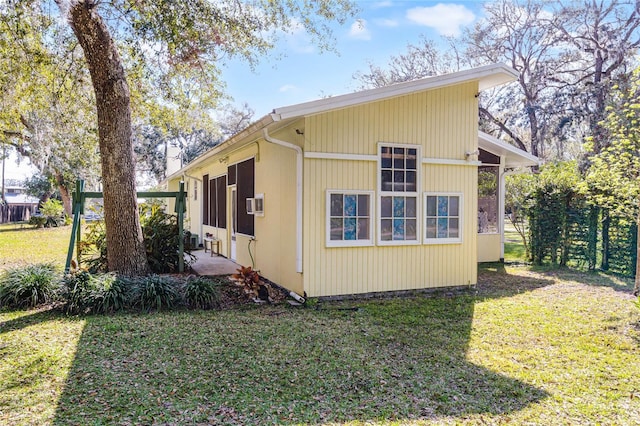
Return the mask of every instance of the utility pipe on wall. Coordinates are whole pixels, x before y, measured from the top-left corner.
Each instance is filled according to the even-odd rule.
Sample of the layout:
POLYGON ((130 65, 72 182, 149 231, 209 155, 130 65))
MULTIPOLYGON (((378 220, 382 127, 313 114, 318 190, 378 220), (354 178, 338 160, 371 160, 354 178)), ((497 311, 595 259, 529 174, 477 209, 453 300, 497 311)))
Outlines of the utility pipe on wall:
POLYGON ((303 153, 302 148, 294 144, 274 138, 269 135, 266 126, 263 130, 263 135, 266 141, 270 143, 294 150, 296 153, 296 272, 303 273, 302 250, 302 206, 303 202, 302 198, 303 192, 303 187, 302 183, 303 179, 303 153))
MULTIPOLYGON (((203 183, 202 179, 196 178, 198 177, 191 176, 185 173, 183 173, 183 180, 184 182, 185 178, 189 178, 196 181, 196 186, 198 181, 199 182, 201 183, 201 188, 203 188, 202 182, 203 183)), ((203 231, 203 222, 202 218, 201 218, 199 226, 199 239, 203 239, 204 238, 203 231)), ((201 207, 200 212, 202 212, 202 208, 201 207)), ((187 195, 187 201, 188 199, 188 193, 187 195)), ((202 194, 201 194, 201 200, 202 198, 202 194)), ((190 215, 189 213, 189 217, 190 219, 190 215)))

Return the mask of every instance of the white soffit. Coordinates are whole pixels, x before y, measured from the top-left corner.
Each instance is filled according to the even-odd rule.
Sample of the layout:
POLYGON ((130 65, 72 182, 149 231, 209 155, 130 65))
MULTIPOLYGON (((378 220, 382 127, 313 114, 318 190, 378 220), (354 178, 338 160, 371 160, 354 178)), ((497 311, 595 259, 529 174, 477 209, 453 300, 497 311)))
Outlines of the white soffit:
POLYGON ((483 149, 496 155, 505 157, 505 167, 518 167, 535 166, 540 164, 539 158, 531 154, 490 135, 483 132, 479 132, 478 137, 478 146, 483 149))
POLYGON ((304 116, 347 107, 405 95, 417 92, 439 88, 472 81, 478 81, 480 91, 513 81, 518 77, 518 72, 503 64, 498 63, 448 74, 440 75, 357 92, 298 104, 274 109, 271 115, 274 121, 295 117, 304 116))

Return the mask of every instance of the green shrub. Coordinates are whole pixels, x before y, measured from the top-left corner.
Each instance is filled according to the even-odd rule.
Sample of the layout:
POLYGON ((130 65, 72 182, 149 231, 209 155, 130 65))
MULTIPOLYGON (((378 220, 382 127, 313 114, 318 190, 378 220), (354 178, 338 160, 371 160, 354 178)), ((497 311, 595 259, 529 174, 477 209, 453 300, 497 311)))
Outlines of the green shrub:
MULTIPOLYGON (((151 271, 155 273, 164 273, 177 272, 179 269, 179 247, 180 239, 184 237, 179 235, 179 229, 177 220, 177 216, 168 214, 164 212, 161 204, 156 203, 154 204, 142 204, 140 207, 140 220, 142 227, 148 263, 151 271)), ((195 259, 188 251, 188 246, 185 246, 185 253, 191 257, 185 262, 187 265, 195 259)))
POLYGON ((95 309, 96 302, 94 298, 99 288, 99 280, 94 279, 94 277, 89 271, 74 271, 64 276, 64 295, 65 304, 64 309, 67 314, 85 314, 90 312, 95 309))
POLYGON ((43 228, 47 222, 47 217, 45 216, 39 215, 35 215, 30 217, 28 224, 32 225, 36 228, 43 228))
POLYGON ((65 302, 65 312, 69 314, 110 313, 126 309, 129 305, 130 297, 129 284, 127 280, 118 279, 115 274, 92 274, 87 271, 75 271, 65 276, 64 281, 66 290, 64 296, 65 302))
POLYGON ((33 265, 7 270, 0 278, 0 306, 14 308, 34 307, 38 305, 55 301, 59 297, 60 284, 60 280, 55 267, 51 264, 35 264, 33 265))
POLYGON ((184 289, 184 298, 187 306, 194 309, 211 309, 219 307, 220 303, 220 284, 210 279, 202 277, 198 277, 193 279, 188 280, 184 289))
POLYGON ((54 199, 50 199, 40 205, 40 212, 45 218, 44 227, 55 227, 64 225, 66 222, 63 205, 61 201, 54 199))
MULTIPOLYGON (((164 213, 160 204, 141 204, 140 209, 140 216, 147 258, 150 270, 154 273, 170 273, 179 271, 179 245, 180 241, 177 216, 164 213)), ((106 229, 103 221, 93 221, 88 226, 88 230, 81 244, 83 263, 91 272, 103 272, 107 270, 107 260, 106 229)), ((194 256, 189 253, 188 246, 185 246, 185 253, 188 258, 184 261, 187 266, 195 260, 194 256)))
POLYGON ((179 301, 178 282, 170 277, 154 275, 151 276, 132 280, 132 305, 144 311, 157 310, 168 308, 172 308, 177 305, 179 301))
POLYGON ((107 255, 106 230, 104 221, 100 220, 90 222, 87 226, 87 230, 80 244, 79 255, 82 261, 82 265, 90 271, 94 273, 103 272, 107 271, 107 255))
POLYGON ((124 310, 130 305, 130 289, 127 281, 122 279, 117 278, 111 274, 104 274, 103 284, 99 292, 94 299, 96 303, 96 307, 95 312, 100 313, 111 313, 124 310))

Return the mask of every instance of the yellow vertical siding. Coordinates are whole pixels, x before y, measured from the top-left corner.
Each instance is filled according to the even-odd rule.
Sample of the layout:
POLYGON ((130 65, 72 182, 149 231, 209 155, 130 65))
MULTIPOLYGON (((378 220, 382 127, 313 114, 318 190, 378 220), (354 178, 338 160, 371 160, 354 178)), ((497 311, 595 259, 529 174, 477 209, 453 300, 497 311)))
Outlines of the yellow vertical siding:
MULTIPOLYGON (((418 196, 420 229, 423 233, 423 192, 454 192, 463 194, 463 242, 458 244, 355 247, 326 248, 326 191, 333 189, 377 191, 377 161, 321 159, 307 158, 304 164, 304 288, 311 297, 475 284, 477 280, 477 168, 466 165, 421 164, 421 188, 418 196)), ((477 84, 469 83, 311 116, 306 119, 305 132, 305 150, 313 152, 370 155, 377 155, 377 142, 385 142, 421 145, 423 158, 462 160, 465 152, 477 148, 477 84)), ((375 228, 377 233, 377 214, 374 214, 375 228)), ((378 202, 376 193, 374 203, 378 202)))
POLYGON ((376 154, 375 143, 380 142, 390 142, 423 145, 423 156, 435 158, 464 159, 464 152, 477 148, 477 84, 472 82, 358 106, 311 116, 306 119, 305 134, 305 150, 314 152, 361 154, 376 154))
POLYGON ((500 261, 501 255, 501 234, 478 234, 477 238, 478 252, 478 262, 495 262, 500 261))

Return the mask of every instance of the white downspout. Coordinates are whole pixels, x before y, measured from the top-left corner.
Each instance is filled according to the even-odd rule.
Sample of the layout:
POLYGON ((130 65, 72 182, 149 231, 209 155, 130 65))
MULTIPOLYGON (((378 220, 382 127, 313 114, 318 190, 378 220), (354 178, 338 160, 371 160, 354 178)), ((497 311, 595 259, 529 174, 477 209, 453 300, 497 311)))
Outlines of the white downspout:
MULTIPOLYGON (((203 181, 197 177, 191 176, 185 173, 183 173, 183 181, 185 177, 186 177, 201 183, 201 192, 203 188, 203 181)), ((202 217, 199 224, 199 234, 198 238, 202 240, 204 238, 203 229, 203 224, 202 217)), ((200 208, 200 212, 202 212, 202 208, 200 208)), ((201 194, 201 200, 202 198, 202 194, 201 194)))
POLYGON ((263 135, 266 141, 287 148, 294 150, 296 153, 296 273, 303 273, 302 225, 303 215, 303 153, 302 148, 292 143, 273 138, 269 135, 266 126, 263 130, 263 135))

